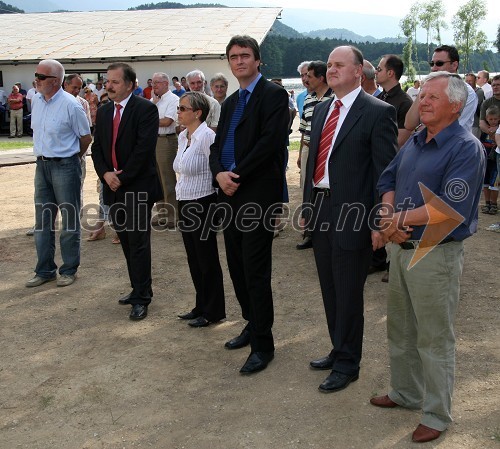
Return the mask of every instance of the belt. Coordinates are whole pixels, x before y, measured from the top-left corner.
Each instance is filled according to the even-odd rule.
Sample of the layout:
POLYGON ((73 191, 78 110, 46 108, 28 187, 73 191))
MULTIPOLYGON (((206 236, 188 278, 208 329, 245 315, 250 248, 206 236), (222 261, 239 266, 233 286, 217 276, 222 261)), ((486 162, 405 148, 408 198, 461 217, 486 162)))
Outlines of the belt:
POLYGON ((62 160, 64 158, 58 157, 51 157, 39 156, 38 155, 37 160, 44 161, 53 161, 58 162, 62 160))
POLYGON ((177 134, 175 133, 170 133, 168 134, 158 134, 158 137, 164 137, 173 136, 177 134))
POLYGON ((331 193, 331 190, 328 188, 321 188, 315 187, 314 186, 313 191, 317 196, 320 192, 321 193, 327 197, 330 197, 331 193))
POLYGON ((441 245, 454 241, 453 237, 449 237, 445 239, 438 243, 432 242, 425 242, 423 245, 421 241, 407 241, 399 244, 399 245, 403 250, 407 250, 416 249, 419 247, 429 247, 441 245))

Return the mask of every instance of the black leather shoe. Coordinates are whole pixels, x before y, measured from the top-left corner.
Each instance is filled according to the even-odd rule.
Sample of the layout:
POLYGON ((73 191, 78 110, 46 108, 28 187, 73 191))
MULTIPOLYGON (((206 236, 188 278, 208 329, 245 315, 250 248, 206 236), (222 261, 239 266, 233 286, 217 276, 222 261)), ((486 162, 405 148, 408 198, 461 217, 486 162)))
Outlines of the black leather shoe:
POLYGON ((356 381, 359 377, 359 373, 349 375, 335 371, 332 371, 331 373, 319 387, 320 392, 329 393, 339 391, 346 388, 350 383, 356 381))
POLYGON ((243 366, 240 370, 240 374, 250 374, 258 372, 263 370, 267 367, 269 363, 274 357, 274 352, 254 352, 253 354, 252 352, 243 366))
POLYGON ((250 331, 245 328, 241 333, 240 335, 230 340, 225 343, 225 347, 228 349, 237 349, 242 348, 250 344, 250 331))
POLYGON ((314 369, 321 370, 331 370, 333 367, 334 362, 334 358, 329 355, 328 356, 318 359, 314 360, 310 362, 310 367, 314 369))
POLYGON ((202 316, 199 317, 194 319, 188 322, 188 325, 192 327, 198 328, 199 327, 207 327, 211 323, 202 316))
POLYGON ((301 243, 300 243, 296 245, 296 249, 298 250, 302 250, 312 248, 313 246, 313 242, 311 237, 309 236, 305 238, 304 239, 301 243))
POLYGON ((147 317, 148 306, 144 305, 134 304, 132 307, 131 312, 129 318, 132 320, 141 320, 147 317))
POLYGON ((192 311, 184 314, 180 314, 179 313, 178 318, 185 320, 193 320, 201 316, 192 311))
POLYGON ((118 300, 119 304, 124 305, 131 304, 130 300, 132 293, 132 292, 124 296, 118 300))
MULTIPOLYGON (((130 292, 130 293, 124 296, 118 300, 119 304, 122 305, 126 305, 131 304, 131 297, 133 292, 130 292)), ((153 293, 151 289, 150 292, 150 296, 153 297, 153 293)))

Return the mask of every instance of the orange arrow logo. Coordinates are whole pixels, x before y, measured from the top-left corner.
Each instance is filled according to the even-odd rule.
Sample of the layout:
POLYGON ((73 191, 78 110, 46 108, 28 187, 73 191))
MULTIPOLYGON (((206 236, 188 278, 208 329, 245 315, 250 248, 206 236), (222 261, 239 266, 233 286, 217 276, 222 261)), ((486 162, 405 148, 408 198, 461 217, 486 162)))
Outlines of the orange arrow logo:
POLYGON ((413 256, 407 269, 409 270, 419 262, 424 257, 448 235, 465 221, 464 217, 426 187, 423 183, 419 182, 419 188, 424 199, 424 203, 429 219, 423 233, 419 244, 413 256))

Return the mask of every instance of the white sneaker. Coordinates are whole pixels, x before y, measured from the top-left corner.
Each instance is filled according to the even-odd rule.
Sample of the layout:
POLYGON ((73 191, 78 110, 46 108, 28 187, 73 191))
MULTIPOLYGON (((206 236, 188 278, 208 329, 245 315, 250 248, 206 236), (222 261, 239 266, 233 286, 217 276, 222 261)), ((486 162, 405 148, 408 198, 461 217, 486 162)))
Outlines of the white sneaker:
POLYGON ((45 283, 50 282, 56 280, 56 277, 50 278, 44 278, 37 275, 31 279, 26 282, 25 286, 29 288, 39 286, 45 283))
POLYGON ((76 279, 76 275, 69 275, 63 274, 65 275, 61 275, 57 281, 57 286, 59 287, 63 287, 71 285, 76 279))
POLYGON ((500 232, 500 223, 495 223, 485 228, 488 231, 496 232, 500 232))

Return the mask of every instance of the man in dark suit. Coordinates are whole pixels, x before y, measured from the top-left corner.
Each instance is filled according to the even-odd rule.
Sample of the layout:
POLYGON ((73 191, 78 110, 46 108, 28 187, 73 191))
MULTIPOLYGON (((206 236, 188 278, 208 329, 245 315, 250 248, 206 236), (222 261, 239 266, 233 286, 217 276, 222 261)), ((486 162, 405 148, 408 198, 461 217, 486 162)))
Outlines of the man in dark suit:
POLYGON ((327 82, 335 93, 333 100, 317 104, 312 118, 310 148, 304 188, 304 204, 312 202, 311 215, 304 206, 303 213, 304 222, 313 231, 314 251, 330 337, 333 348, 327 356, 309 363, 312 369, 331 369, 331 373, 319 387, 321 392, 331 392, 343 389, 358 378, 362 349, 363 327, 363 290, 373 250, 385 244, 383 235, 376 230, 373 218, 376 214, 376 183, 381 173, 396 154, 397 146, 396 112, 393 107, 365 93, 360 87, 363 65, 363 56, 359 50, 350 46, 334 48, 328 59, 327 82))
POLYGON ((126 258, 132 292, 119 300, 120 304, 132 304, 130 319, 139 320, 146 317, 152 294, 150 232, 151 234, 151 210, 154 202, 162 198, 161 188, 157 175, 155 156, 155 150, 158 133, 159 119, 158 111, 155 105, 149 101, 132 94, 135 88, 136 74, 128 64, 114 63, 108 67, 106 88, 111 101, 98 109, 92 154, 93 161, 97 174, 104 184, 104 203, 110 206, 109 216, 118 235, 126 258))
POLYGON ((283 200, 284 162, 288 132, 288 96, 286 90, 263 78, 260 72, 260 50, 256 40, 248 36, 233 36, 226 48, 226 54, 232 72, 239 82, 241 88, 224 101, 214 143, 211 147, 210 166, 219 190, 219 204, 226 212, 224 223, 224 235, 228 265, 237 298, 241 307, 243 318, 249 322, 240 335, 226 343, 226 349, 236 349, 251 344, 251 354, 239 372, 248 374, 263 370, 274 357, 274 344, 272 329, 274 315, 271 285, 273 222, 283 200))

